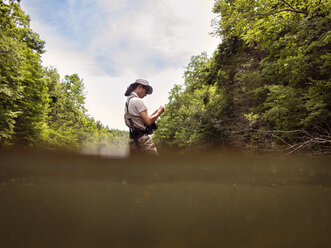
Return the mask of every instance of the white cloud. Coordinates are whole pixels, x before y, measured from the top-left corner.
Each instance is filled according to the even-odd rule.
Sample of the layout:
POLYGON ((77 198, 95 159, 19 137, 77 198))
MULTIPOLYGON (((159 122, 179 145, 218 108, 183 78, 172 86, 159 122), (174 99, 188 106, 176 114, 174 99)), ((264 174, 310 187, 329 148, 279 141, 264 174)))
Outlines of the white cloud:
POLYGON ((94 54, 104 72, 113 75, 122 75, 129 71, 137 72, 141 71, 148 72, 157 72, 169 68, 175 68, 184 64, 190 56, 201 52, 206 39, 210 39, 208 34, 211 30, 210 26, 212 2, 208 5, 205 0, 193 1, 184 0, 180 1, 154 1, 148 0, 142 1, 137 9, 131 9, 123 11, 124 7, 129 5, 127 1, 117 1, 110 3, 104 0, 98 0, 109 13, 108 19, 104 21, 100 35, 93 40, 90 45, 90 52, 94 54), (115 8, 119 8, 118 12, 115 8))

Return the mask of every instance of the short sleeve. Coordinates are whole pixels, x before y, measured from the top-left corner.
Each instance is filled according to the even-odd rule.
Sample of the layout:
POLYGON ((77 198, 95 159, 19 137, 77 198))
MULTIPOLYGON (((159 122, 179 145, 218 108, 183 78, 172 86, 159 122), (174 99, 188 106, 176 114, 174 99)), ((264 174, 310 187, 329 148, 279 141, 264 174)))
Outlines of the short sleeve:
POLYGON ((132 101, 132 105, 130 104, 131 106, 129 107, 133 108, 133 110, 134 114, 138 115, 143 111, 147 110, 147 108, 144 102, 139 98, 134 98, 130 101, 132 101))

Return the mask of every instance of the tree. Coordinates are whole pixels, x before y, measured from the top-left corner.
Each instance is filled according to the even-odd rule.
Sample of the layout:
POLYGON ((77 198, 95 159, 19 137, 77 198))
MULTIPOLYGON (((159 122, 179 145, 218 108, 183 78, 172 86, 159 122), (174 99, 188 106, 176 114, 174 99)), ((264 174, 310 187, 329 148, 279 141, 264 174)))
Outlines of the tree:
MULTIPOLYGON (((273 147, 274 145, 307 144, 313 139, 318 148, 320 144, 331 145, 330 132, 331 115, 330 66, 330 2, 325 0, 308 0, 303 2, 295 0, 219 0, 215 2, 213 11, 220 16, 214 22, 215 33, 221 37, 222 41, 210 59, 204 54, 193 58, 184 74, 185 79, 184 88, 175 87, 171 94, 167 109, 159 124, 160 129, 153 138, 159 143, 181 144, 188 147, 194 139, 189 130, 194 125, 199 132, 198 139, 201 144, 208 143, 212 144, 227 143, 243 146, 273 147), (163 124, 163 120, 174 120, 179 117, 187 121, 177 136, 173 126, 179 125, 175 120, 170 125, 163 124)), ((290 146, 296 150, 296 145, 290 146)))
POLYGON ((105 145, 113 144, 123 145, 123 140, 127 141, 127 132, 122 132, 111 130, 87 115, 85 107, 85 93, 83 81, 77 74, 66 75, 62 81, 55 68, 42 68, 40 56, 44 51, 44 41, 40 40, 39 35, 31 30, 29 25, 30 19, 21 9, 18 1, 0 1, 0 108, 0 145, 5 146, 12 145, 35 146, 42 145, 43 147, 80 150, 83 146, 100 144, 105 145))
POLYGON ((222 37, 236 36, 252 47, 256 47, 260 50, 264 51, 266 55, 260 64, 264 85, 270 85, 265 88, 268 92, 268 104, 263 104, 267 108, 263 116, 275 123, 275 127, 288 129, 295 128, 306 128, 311 129, 317 124, 325 130, 330 122, 330 81, 330 33, 329 28, 330 24, 330 1, 287 1, 283 0, 265 1, 247 1, 237 0, 235 1, 217 1, 213 11, 222 15, 218 27, 218 32, 222 37), (270 99, 277 99, 286 98, 285 94, 279 95, 280 91, 271 85, 282 85, 283 87, 278 87, 283 93, 295 91, 295 96, 292 93, 291 97, 295 97, 297 101, 292 101, 292 105, 287 101, 275 101, 271 104, 270 99), (289 122, 280 124, 281 120, 295 113, 298 117, 289 122), (278 113, 279 119, 270 113, 278 113), (282 115, 279 111, 280 109, 286 110, 282 115))
POLYGON ((29 24, 30 20, 28 16, 24 14, 19 5, 16 1, 10 1, 6 2, 0 1, 0 50, 1 54, 0 65, 0 77, 1 81, 0 88, 0 100, 1 104, 0 111, 0 118, 1 130, 0 137, 1 143, 9 143, 13 141, 27 144, 30 142, 36 142, 43 139, 47 104, 46 85, 43 80, 42 69, 40 62, 40 54, 43 52, 44 42, 39 39, 39 36, 30 29, 29 24))

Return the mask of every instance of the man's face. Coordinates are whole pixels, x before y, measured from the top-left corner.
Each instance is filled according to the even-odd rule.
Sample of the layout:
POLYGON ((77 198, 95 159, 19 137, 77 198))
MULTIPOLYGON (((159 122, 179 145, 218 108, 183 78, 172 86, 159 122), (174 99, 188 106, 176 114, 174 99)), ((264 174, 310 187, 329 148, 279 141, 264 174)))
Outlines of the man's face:
POLYGON ((147 90, 145 86, 141 85, 139 85, 138 88, 138 93, 137 93, 140 98, 144 98, 147 94, 147 90))

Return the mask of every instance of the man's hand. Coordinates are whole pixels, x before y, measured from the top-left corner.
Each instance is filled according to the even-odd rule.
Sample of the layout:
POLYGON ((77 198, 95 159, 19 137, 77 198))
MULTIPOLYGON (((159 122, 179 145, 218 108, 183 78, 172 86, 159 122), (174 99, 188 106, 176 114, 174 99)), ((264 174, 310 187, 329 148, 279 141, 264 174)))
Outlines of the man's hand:
POLYGON ((147 123, 145 124, 149 126, 154 122, 155 122, 158 117, 164 112, 165 108, 162 106, 160 106, 157 110, 153 112, 153 114, 149 116, 146 110, 145 110, 141 112, 140 111, 140 115, 145 123, 147 123))
POLYGON ((158 114, 162 114, 164 112, 165 108, 162 106, 161 106, 150 115, 152 116, 158 113, 158 114))
POLYGON ((159 113, 162 114, 165 110, 166 109, 162 106, 160 106, 157 111, 161 112, 159 113))

